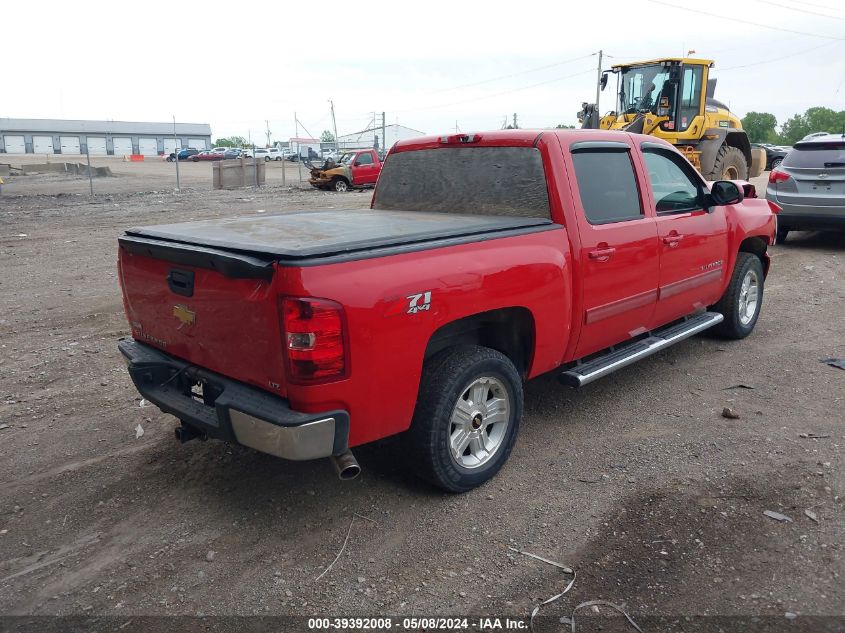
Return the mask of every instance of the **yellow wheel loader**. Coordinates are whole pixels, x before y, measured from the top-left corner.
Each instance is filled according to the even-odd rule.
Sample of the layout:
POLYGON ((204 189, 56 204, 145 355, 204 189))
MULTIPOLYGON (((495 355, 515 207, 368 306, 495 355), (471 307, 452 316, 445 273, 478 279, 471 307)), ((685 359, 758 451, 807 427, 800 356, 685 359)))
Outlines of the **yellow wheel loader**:
MULTIPOLYGON (((583 128, 595 128, 653 135, 674 144, 708 180, 737 179, 743 180, 760 175, 765 164, 765 150, 753 149, 738 117, 723 103, 713 98, 716 80, 709 78, 709 71, 715 63, 711 60, 688 58, 663 58, 612 66, 611 72, 617 77, 617 98, 616 109, 600 117, 595 104, 584 103, 578 116, 583 128)), ((609 75, 606 71, 601 78, 601 89, 605 88, 609 75)))

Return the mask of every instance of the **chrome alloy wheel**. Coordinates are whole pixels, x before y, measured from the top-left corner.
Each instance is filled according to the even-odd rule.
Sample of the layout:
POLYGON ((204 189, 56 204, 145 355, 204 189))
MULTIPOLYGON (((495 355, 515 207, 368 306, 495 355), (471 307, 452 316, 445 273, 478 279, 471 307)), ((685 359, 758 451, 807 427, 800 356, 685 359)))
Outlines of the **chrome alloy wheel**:
POLYGON ((738 304, 738 314, 740 322, 743 326, 748 326, 754 318, 757 310, 759 298, 759 279, 755 270, 748 270, 742 282, 738 304))
POLYGON ((455 404, 450 421, 450 454, 457 465, 467 469, 478 468, 489 462, 504 441, 510 421, 511 406, 509 394, 503 382, 493 377, 479 377, 465 388, 455 404))

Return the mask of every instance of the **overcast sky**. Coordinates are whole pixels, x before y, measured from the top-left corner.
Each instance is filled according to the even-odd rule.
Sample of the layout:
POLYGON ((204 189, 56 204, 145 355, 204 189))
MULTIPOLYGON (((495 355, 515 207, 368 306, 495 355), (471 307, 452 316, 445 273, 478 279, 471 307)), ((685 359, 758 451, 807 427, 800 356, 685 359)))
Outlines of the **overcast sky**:
MULTIPOLYGON (((362 130, 375 112, 386 111, 388 124, 397 122, 427 133, 496 129, 516 111, 520 127, 549 127, 559 123, 575 124, 581 101, 594 100, 598 49, 606 53, 604 65, 695 51, 697 56, 716 60, 717 96, 741 116, 751 110, 773 112, 779 121, 816 104, 845 110, 845 4, 840 0, 736 0, 728 4, 681 0, 469 2, 445 1, 290 2, 126 1, 114 2, 5 2, 2 11, 0 117, 169 121, 210 123, 215 137, 237 134, 263 138, 266 119, 276 141, 294 136, 294 111, 311 135, 332 127, 328 99, 334 99, 339 134, 362 130)), ((613 107, 612 81, 602 96, 602 112, 613 107)))

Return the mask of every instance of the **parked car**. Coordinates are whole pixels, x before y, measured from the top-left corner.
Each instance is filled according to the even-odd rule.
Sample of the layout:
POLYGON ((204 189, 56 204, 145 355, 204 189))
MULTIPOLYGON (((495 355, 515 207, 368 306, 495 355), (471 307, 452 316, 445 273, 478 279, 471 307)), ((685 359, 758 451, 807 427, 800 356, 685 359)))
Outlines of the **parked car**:
MULTIPOLYGON (((397 459, 437 486, 455 492, 470 490, 494 476, 512 453, 523 411, 523 381, 553 371, 566 385, 581 386, 709 328, 731 340, 749 336, 759 317, 775 228, 774 205, 755 197, 752 186, 729 181, 707 182, 672 145, 655 137, 598 130, 509 130, 398 141, 385 165, 368 211, 325 210, 219 219, 132 229, 120 238, 118 269, 131 336, 118 343, 140 395, 181 420, 177 438, 219 438, 296 461, 330 456, 341 478, 351 478, 361 470, 349 448, 402 433, 397 459)), ((660 386, 671 400, 672 384, 660 386)))
POLYGON ((241 155, 241 150, 234 148, 227 148, 223 153, 223 159, 238 159, 241 155))
POLYGON ((802 138, 802 141, 810 140, 814 138, 823 137, 827 136, 830 134, 827 132, 815 132, 809 134, 802 138))
POLYGON ((198 153, 189 157, 189 161, 190 160, 194 162, 203 161, 212 161, 223 160, 225 150, 221 151, 211 150, 207 150, 198 153))
POLYGON ((789 231, 840 228, 845 228, 845 134, 827 134, 796 143, 780 165, 770 171, 766 194, 767 199, 784 208, 778 217, 777 242, 786 241, 789 231))
POLYGON ((284 150, 274 147, 272 147, 267 150, 268 153, 265 160, 282 161, 284 157, 284 150))
MULTIPOLYGON (((182 149, 178 152, 178 160, 182 161, 187 159, 192 156, 198 154, 200 150, 193 148, 186 148, 182 149)), ((177 157, 177 152, 172 152, 174 153, 169 154, 166 160, 169 162, 175 161, 177 157)))
POLYGON ((270 150, 266 148, 256 148, 253 153, 254 153, 254 157, 258 160, 263 160, 267 161, 271 160, 270 155, 270 150))
POLYGON ((769 144, 751 144, 752 147, 759 147, 765 150, 766 154, 766 163, 765 170, 769 170, 777 168, 782 162, 789 150, 786 150, 780 147, 769 144))
POLYGON ((353 187, 359 188, 375 185, 382 168, 382 163, 376 150, 362 150, 344 154, 338 163, 326 159, 321 168, 315 167, 310 172, 309 182, 314 188, 344 192, 353 187))

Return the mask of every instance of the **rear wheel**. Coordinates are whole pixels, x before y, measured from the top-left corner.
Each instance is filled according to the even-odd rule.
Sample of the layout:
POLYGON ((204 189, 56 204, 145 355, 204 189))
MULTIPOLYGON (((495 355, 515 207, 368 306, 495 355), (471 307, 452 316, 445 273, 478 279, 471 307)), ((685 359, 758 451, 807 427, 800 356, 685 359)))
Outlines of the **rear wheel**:
POLYGON ((718 302, 713 306, 713 310, 725 316, 723 322, 713 328, 713 333, 725 338, 736 339, 743 339, 753 331, 759 316, 762 304, 764 285, 764 278, 762 265, 760 259, 756 255, 745 252, 739 252, 731 279, 725 292, 718 302))
POLYGON ((748 176, 748 165, 744 155, 738 148, 726 145, 722 145, 717 154, 713 169, 706 177, 707 180, 715 181, 718 180, 745 180, 748 176))
POLYGON ((777 169, 781 164, 784 160, 781 158, 775 158, 771 163, 771 170, 777 169))
POLYGON ((470 345, 444 350, 425 363, 417 404, 411 428, 403 439, 417 474, 436 486, 451 492, 464 492, 483 484, 497 473, 509 457, 517 435, 523 409, 523 392, 521 379, 512 362, 497 350, 470 345))

